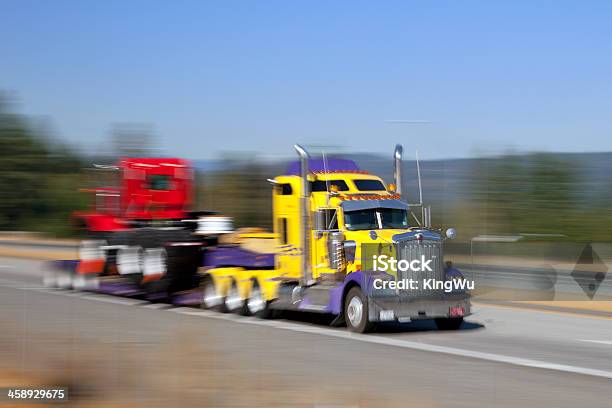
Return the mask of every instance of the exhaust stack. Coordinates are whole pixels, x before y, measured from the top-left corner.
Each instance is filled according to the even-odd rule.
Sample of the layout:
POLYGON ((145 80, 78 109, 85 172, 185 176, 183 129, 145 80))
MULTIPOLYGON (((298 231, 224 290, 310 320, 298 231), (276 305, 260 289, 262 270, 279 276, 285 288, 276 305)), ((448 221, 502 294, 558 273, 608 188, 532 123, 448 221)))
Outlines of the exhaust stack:
POLYGON ((393 166, 394 174, 394 180, 396 187, 396 193, 401 196, 402 192, 401 165, 401 161, 402 157, 403 149, 402 145, 397 144, 395 148, 394 155, 394 168, 393 166))
POLYGON ((302 275, 300 285, 305 286, 311 284, 312 278, 310 263, 310 207, 310 185, 308 179, 309 169, 309 165, 308 161, 310 157, 308 153, 303 147, 297 144, 294 147, 300 158, 300 173, 302 180, 302 185, 300 201, 302 223, 301 238, 302 255, 301 266, 301 273, 302 275))

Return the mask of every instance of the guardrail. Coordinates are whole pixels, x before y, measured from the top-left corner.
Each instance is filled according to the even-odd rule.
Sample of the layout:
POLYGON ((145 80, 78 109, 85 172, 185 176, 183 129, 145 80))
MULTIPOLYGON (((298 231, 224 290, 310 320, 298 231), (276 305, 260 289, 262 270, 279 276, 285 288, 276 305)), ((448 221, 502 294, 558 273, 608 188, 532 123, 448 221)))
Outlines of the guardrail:
POLYGON ((14 240, 0 239, 0 247, 23 248, 43 248, 63 250, 77 249, 79 246, 79 242, 48 241, 42 240, 38 241, 20 240, 14 240))
MULTIPOLYGON (((590 244, 594 250, 596 263, 592 264, 579 264, 585 244, 560 244, 559 257, 549 256, 556 251, 550 248, 546 249, 547 258, 536 258, 537 253, 543 253, 542 249, 536 250, 532 247, 526 252, 517 247, 509 248, 507 243, 501 251, 497 251, 488 243, 487 251, 471 248, 471 252, 465 253, 468 246, 463 246, 461 251, 451 251, 450 258, 458 258, 455 264, 467 278, 476 281, 476 297, 487 296, 503 301, 524 300, 612 300, 612 279, 609 275, 607 264, 612 265, 612 244, 590 244), (520 266, 523 262, 526 266, 520 266)), ((12 249, 20 253, 20 257, 47 259, 59 258, 53 254, 77 253, 79 243, 75 241, 58 241, 39 239, 3 239, 0 235, 0 249, 8 250, 12 249)))

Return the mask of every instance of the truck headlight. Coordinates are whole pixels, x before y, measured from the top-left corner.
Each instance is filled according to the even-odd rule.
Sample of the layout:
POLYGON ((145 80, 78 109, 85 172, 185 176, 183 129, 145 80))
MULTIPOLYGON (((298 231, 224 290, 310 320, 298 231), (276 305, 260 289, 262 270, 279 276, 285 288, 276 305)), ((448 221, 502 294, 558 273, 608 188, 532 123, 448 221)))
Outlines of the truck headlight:
POLYGON ((455 228, 450 228, 446 230, 446 237, 451 240, 455 239, 457 234, 455 228))

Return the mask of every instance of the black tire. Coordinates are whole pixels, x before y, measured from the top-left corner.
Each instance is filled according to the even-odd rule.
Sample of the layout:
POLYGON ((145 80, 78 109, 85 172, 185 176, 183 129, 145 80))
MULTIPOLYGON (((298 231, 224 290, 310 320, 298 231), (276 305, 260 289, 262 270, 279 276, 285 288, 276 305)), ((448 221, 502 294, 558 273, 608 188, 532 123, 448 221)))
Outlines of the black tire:
POLYGON ((458 330, 461 326, 463 322, 463 317, 458 317, 460 318, 438 318, 434 319, 436 325, 439 330, 443 330, 447 331, 454 330, 458 330))
POLYGON ((168 280, 168 289, 171 293, 175 292, 192 289, 199 283, 196 278, 201 261, 201 254, 200 247, 196 246, 166 246, 167 260, 167 272, 164 278, 168 280))
MULTIPOLYGON (((138 246, 145 250, 149 249, 164 248, 166 252, 166 271, 161 280, 143 283, 143 273, 137 273, 125 275, 126 279, 138 285, 150 294, 163 292, 172 293, 192 289, 198 286, 197 272, 201 263, 202 253, 199 245, 200 239, 189 230, 185 229, 163 229, 148 227, 124 231, 120 231, 109 234, 108 239, 108 245, 138 246), (192 244, 196 245, 172 245, 173 243, 192 244)), ((109 275, 109 266, 116 266, 116 260, 117 250, 107 252, 107 261, 103 275, 109 275)))
POLYGON ((209 276, 205 276, 200 282, 200 286, 202 290, 201 307, 202 309, 213 310, 219 310, 222 304, 223 300, 221 296, 217 295, 216 290, 213 279, 209 276), (209 300, 207 302, 207 296, 209 300))
POLYGON ((183 229, 168 229, 142 228, 135 231, 132 237, 133 245, 139 244, 145 249, 165 248, 166 253, 166 271, 163 277, 158 281, 152 282, 144 286, 148 293, 157 292, 166 292, 169 294, 195 288, 199 282, 196 278, 201 259, 201 248, 197 245, 172 245, 173 243, 188 244, 196 244, 200 241, 198 237, 193 235, 192 231, 183 229))
POLYGON ((343 312, 347 327, 350 331, 358 333, 365 333, 371 331, 374 325, 369 320, 367 300, 359 287, 356 286, 351 288, 347 294, 345 299, 343 312))

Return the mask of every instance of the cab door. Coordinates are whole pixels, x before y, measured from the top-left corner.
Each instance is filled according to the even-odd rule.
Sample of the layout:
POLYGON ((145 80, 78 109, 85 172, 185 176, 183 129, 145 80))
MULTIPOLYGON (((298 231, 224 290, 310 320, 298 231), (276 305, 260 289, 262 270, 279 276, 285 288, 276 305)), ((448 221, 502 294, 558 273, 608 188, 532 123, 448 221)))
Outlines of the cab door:
POLYGON ((299 207, 299 185, 293 181, 289 181, 275 184, 273 196, 273 209, 274 231, 278 239, 279 244, 277 253, 275 257, 275 269, 280 272, 280 276, 299 279, 300 275, 300 256, 301 252, 300 248, 299 207))

